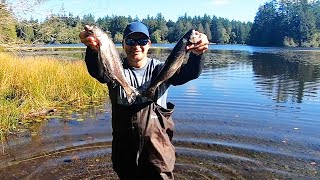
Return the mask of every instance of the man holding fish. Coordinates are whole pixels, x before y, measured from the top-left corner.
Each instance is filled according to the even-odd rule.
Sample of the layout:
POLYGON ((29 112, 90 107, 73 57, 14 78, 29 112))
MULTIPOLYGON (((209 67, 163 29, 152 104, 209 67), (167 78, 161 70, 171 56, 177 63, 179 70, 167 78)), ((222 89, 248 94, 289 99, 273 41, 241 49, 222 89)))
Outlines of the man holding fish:
POLYGON ((133 22, 128 24, 124 31, 122 45, 127 57, 121 60, 118 52, 109 36, 97 27, 87 26, 79 35, 81 40, 87 47, 85 60, 89 74, 100 82, 107 84, 112 107, 112 126, 113 130, 112 151, 112 156, 113 168, 120 179, 173 179, 173 172, 175 160, 175 149, 171 142, 174 124, 171 117, 173 111, 174 105, 167 101, 167 96, 169 85, 181 85, 191 80, 198 78, 202 70, 203 62, 203 54, 208 48, 209 43, 206 35, 202 33, 192 30, 188 31, 177 43, 165 62, 150 58, 147 55, 151 43, 148 29, 142 22, 133 22), (187 63, 183 63, 185 58, 190 51, 187 63))

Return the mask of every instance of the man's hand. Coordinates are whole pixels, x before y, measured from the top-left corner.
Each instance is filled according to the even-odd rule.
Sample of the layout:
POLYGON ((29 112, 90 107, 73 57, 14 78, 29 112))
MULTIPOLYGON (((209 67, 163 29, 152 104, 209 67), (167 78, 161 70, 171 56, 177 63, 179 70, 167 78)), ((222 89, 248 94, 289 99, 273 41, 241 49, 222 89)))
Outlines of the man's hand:
POLYGON ((209 43, 208 39, 206 35, 197 31, 195 31, 196 35, 199 35, 200 39, 200 41, 199 41, 195 44, 191 44, 186 47, 187 52, 189 50, 193 53, 197 55, 203 54, 208 48, 209 43))
POLYGON ((81 32, 80 32, 79 36, 82 43, 83 43, 88 47, 95 51, 99 50, 98 49, 98 40, 94 37, 90 31, 91 31, 92 27, 88 25, 87 25, 83 28, 85 29, 81 32))

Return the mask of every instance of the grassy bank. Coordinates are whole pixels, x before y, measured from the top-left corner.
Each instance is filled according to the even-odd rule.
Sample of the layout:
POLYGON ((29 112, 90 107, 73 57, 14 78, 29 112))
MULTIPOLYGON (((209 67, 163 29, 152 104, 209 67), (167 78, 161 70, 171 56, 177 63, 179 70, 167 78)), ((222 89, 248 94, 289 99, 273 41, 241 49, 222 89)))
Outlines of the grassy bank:
POLYGON ((31 112, 41 111, 44 109, 53 108, 59 104, 70 102, 76 100, 84 100, 93 98, 106 97, 107 90, 105 85, 101 84, 90 76, 87 71, 84 61, 67 61, 59 60, 47 57, 26 57, 22 58, 6 53, 0 52, 0 132, 5 132, 15 127, 20 119, 25 115, 31 112))

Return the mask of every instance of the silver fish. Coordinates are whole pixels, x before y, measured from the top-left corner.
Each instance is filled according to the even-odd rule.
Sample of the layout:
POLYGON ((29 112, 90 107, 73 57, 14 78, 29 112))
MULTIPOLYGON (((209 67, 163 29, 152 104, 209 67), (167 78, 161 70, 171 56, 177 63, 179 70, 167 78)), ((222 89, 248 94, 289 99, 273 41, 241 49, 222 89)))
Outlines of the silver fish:
POLYGON ((115 45, 110 37, 102 30, 99 27, 95 26, 88 26, 88 25, 84 28, 88 31, 92 33, 94 37, 98 40, 98 57, 101 62, 102 62, 104 70, 105 75, 107 76, 109 80, 111 80, 114 85, 120 85, 124 90, 125 91, 127 100, 129 104, 133 104, 139 94, 139 93, 135 88, 128 84, 124 74, 124 71, 121 59, 118 50, 117 50, 115 45))
POLYGON ((200 35, 197 35, 194 29, 190 30, 182 37, 179 40, 166 60, 164 65, 157 76, 156 77, 150 84, 150 85, 147 90, 142 93, 142 95, 146 97, 150 100, 157 101, 154 99, 156 90, 160 84, 161 84, 170 78, 176 73, 183 63, 186 54, 188 53, 186 49, 186 46, 190 44, 194 44, 200 41, 200 35))

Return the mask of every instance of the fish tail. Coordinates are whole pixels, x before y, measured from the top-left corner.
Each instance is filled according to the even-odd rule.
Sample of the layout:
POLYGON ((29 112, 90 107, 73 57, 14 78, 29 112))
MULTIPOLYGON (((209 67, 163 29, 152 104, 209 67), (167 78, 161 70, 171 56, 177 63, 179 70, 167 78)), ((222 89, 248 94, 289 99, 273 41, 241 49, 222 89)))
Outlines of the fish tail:
POLYGON ((135 88, 134 87, 130 87, 131 89, 130 93, 127 94, 127 100, 130 105, 134 103, 138 95, 139 96, 140 96, 140 92, 135 88))
POLYGON ((155 94, 155 90, 151 89, 146 90, 148 91, 143 92, 142 96, 146 97, 149 101, 154 101, 155 94))

